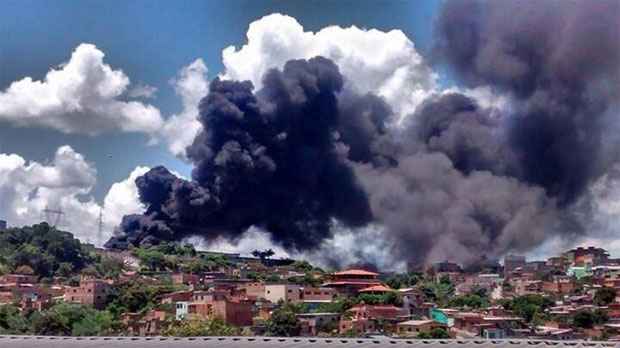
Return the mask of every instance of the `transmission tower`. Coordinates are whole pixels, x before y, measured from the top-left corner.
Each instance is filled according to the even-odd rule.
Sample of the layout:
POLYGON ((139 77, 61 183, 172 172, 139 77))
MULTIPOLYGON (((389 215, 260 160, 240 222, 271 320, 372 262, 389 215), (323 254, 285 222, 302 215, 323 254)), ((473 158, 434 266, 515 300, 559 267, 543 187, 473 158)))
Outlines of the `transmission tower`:
POLYGON ((43 211, 43 212, 45 216, 45 221, 53 227, 57 227, 61 221, 61 217, 65 214, 60 208, 56 209, 50 209, 47 205, 46 207, 43 211))
POLYGON ((99 216, 98 221, 98 227, 97 242, 100 243, 102 239, 103 231, 103 219, 102 208, 100 208, 99 216))

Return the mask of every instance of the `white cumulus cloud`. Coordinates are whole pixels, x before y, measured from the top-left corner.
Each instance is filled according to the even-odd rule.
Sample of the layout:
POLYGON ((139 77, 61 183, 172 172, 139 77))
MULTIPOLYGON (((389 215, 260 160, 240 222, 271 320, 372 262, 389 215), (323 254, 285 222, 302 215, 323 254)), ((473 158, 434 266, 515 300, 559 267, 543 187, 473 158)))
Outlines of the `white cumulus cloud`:
MULTIPOLYGON (((28 126, 47 127, 67 133, 96 134, 106 131, 115 130, 130 132, 138 132, 153 133, 161 128, 163 122, 159 110, 154 106, 133 100, 126 101, 122 99, 130 84, 129 78, 120 70, 115 70, 103 61, 104 53, 93 44, 80 44, 73 52, 68 62, 48 72, 43 80, 35 80, 31 77, 25 77, 20 80, 12 82, 6 90, 0 92, 0 120, 19 126, 28 126)), ((144 96, 144 88, 141 94, 144 96)))
POLYGON ((271 14, 251 23, 247 35, 247 43, 238 49, 232 46, 225 48, 222 54, 225 71, 222 76, 229 79, 250 80, 260 89, 262 75, 270 68, 281 68, 289 59, 307 59, 319 55, 329 58, 336 63, 347 80, 349 87, 360 93, 372 92, 385 98, 388 102, 401 117, 410 113, 426 96, 437 88, 437 76, 427 64, 416 50, 413 42, 400 30, 393 30, 386 32, 375 29, 366 30, 353 26, 346 28, 335 26, 326 27, 317 32, 305 31, 303 27, 295 18, 279 14, 271 14))
POLYGON ((137 188, 134 181, 140 176, 144 175, 150 168, 142 166, 137 166, 125 180, 113 184, 110 188, 104 199, 103 206, 103 220, 107 238, 114 229, 114 228, 119 225, 124 215, 141 213, 145 210, 145 206, 139 200, 137 188))
POLYGON ((71 232, 83 241, 101 245, 111 236, 113 230, 120 222, 124 215, 143 211, 144 207, 139 203, 135 179, 150 168, 138 167, 123 181, 113 184, 106 196, 102 205, 95 200, 91 193, 96 181, 97 172, 93 163, 88 162, 84 157, 69 146, 59 147, 51 160, 44 163, 29 161, 18 155, 0 153, 0 218, 8 221, 10 226, 20 226, 38 223, 46 220, 53 224, 58 221, 58 228, 71 232), (98 235, 99 212, 103 214, 103 227, 102 234, 98 235), (46 209, 63 212, 59 217, 54 213, 45 213, 46 209))
POLYGON ((182 110, 180 113, 171 115, 165 122, 159 134, 167 141, 169 151, 178 157, 184 157, 186 147, 190 145, 202 127, 197 118, 199 112, 198 107, 201 99, 206 96, 208 92, 207 67, 202 59, 196 59, 195 61, 180 70, 176 78, 171 81, 177 94, 181 97, 182 103, 182 110))

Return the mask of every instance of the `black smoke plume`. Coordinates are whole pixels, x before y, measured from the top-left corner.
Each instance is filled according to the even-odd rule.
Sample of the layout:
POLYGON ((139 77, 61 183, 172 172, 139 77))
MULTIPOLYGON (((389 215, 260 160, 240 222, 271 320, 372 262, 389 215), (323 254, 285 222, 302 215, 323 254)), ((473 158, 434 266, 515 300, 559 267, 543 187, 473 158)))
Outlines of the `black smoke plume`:
POLYGON ((617 142, 605 145, 618 129, 616 125, 609 127, 610 115, 617 124, 618 100, 620 89, 620 2, 603 0, 594 2, 572 1, 519 2, 507 1, 447 1, 438 20, 437 31, 438 35, 437 52, 467 86, 490 85, 514 98, 512 124, 507 135, 515 153, 520 159, 523 179, 543 187, 563 205, 575 202, 585 191, 591 183, 605 173, 617 159, 617 142))
POLYGON ((343 79, 334 63, 324 58, 289 61, 282 70, 270 70, 264 77, 264 88, 255 92, 250 82, 214 80, 199 109, 203 130, 186 152, 194 165, 191 181, 179 179, 162 167, 155 168, 136 181, 142 202, 148 207, 145 214, 126 216, 108 246, 151 244, 197 235, 209 240, 222 237, 235 241, 252 225, 264 229, 274 241, 288 249, 323 256, 333 266, 343 261, 329 249, 329 239, 336 233, 354 233, 362 242, 351 245, 350 255, 361 255, 379 234, 385 260, 361 260, 367 263, 383 265, 405 260, 416 264, 447 259, 468 264, 514 252, 527 252, 556 235, 572 237, 583 234, 590 208, 585 200, 590 186, 610 171, 618 161, 618 87, 620 82, 619 9, 618 1, 566 2, 445 1, 436 25, 436 61, 446 64, 466 87, 485 86, 507 97, 508 104, 500 109, 484 106, 466 93, 441 93, 428 98, 398 127, 389 105, 376 95, 359 95, 343 88, 343 79))
POLYGON ((251 226, 257 226, 269 232, 274 241, 288 248, 302 250, 316 247, 331 234, 333 219, 352 227, 359 227, 373 220, 366 197, 345 157, 339 150, 338 128, 341 122, 337 96, 343 85, 342 77, 333 62, 320 57, 305 61, 289 61, 281 71, 271 70, 264 78, 264 88, 255 94, 251 83, 215 80, 210 85, 210 93, 200 104, 200 120, 204 129, 187 151, 189 159, 194 163, 191 182, 179 179, 162 167, 155 168, 137 180, 140 198, 148 207, 144 215, 126 217, 120 227, 125 233, 111 242, 110 246, 125 242, 134 244, 162 240, 177 240, 194 234, 210 239, 218 237, 237 238, 251 226))

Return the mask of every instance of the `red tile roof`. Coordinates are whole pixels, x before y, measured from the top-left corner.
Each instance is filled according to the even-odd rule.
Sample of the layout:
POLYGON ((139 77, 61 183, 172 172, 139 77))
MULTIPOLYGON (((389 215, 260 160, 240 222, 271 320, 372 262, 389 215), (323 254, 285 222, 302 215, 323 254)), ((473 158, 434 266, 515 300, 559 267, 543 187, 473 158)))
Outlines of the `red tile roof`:
POLYGON ((378 276, 378 273, 376 273, 360 269, 351 269, 349 270, 342 271, 338 272, 336 272, 332 275, 350 275, 369 276, 378 276))
POLYGON ((342 280, 344 281, 327 282, 323 284, 322 283, 322 287, 338 286, 342 285, 347 286, 347 285, 356 286, 364 286, 366 287, 375 285, 379 285, 381 284, 379 281, 375 280, 350 280, 346 281, 342 280))
POLYGON ((383 285, 376 285, 372 286, 359 290, 359 292, 386 292, 393 291, 392 289, 383 285))

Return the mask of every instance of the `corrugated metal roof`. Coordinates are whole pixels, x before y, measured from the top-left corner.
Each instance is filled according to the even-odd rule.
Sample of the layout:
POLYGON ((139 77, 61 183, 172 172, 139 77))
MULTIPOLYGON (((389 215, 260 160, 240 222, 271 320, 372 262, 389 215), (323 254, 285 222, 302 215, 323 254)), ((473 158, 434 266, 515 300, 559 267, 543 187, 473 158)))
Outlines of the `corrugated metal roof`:
POLYGON ((417 348, 449 348, 453 347, 464 348, 560 348, 564 347, 579 348, 583 347, 593 348, 618 347, 617 343, 609 342, 518 340, 417 340, 393 339, 322 338, 286 338, 264 337, 206 337, 184 338, 160 337, 58 337, 26 336, 0 336, 0 347, 23 348, 94 348, 117 347, 144 348, 162 347, 183 348, 201 347, 205 348, 214 347, 242 347, 262 348, 273 347, 314 348, 319 347, 340 348, 363 347, 391 347, 398 348, 402 347, 417 348))

